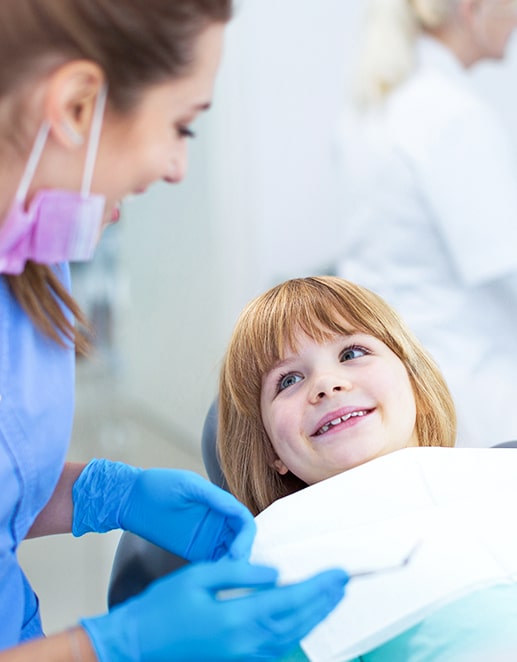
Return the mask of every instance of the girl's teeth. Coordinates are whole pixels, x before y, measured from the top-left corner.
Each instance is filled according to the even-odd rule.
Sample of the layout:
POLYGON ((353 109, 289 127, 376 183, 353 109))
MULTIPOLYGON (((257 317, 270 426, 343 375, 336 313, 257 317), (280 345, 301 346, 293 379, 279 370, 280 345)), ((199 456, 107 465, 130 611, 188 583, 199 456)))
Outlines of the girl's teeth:
POLYGON ((368 412, 365 410, 359 410, 361 411, 356 411, 338 418, 334 419, 320 428, 317 434, 323 434, 327 432, 330 428, 337 425, 342 422, 346 422, 351 417, 363 416, 368 412))

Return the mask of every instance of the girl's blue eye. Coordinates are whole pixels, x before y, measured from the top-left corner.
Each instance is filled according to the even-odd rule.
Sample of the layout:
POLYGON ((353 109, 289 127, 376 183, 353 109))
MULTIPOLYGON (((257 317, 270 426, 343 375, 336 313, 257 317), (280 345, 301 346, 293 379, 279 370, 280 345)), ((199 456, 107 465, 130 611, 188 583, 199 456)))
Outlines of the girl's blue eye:
POLYGON ((354 347, 349 347, 344 350, 341 355, 340 359, 342 362, 349 361, 366 355, 370 352, 364 348, 357 346, 352 346, 354 347))
POLYGON ((282 391, 291 386, 292 386, 302 380, 302 376, 298 374, 291 373, 289 374, 281 376, 278 381, 278 391, 282 391))

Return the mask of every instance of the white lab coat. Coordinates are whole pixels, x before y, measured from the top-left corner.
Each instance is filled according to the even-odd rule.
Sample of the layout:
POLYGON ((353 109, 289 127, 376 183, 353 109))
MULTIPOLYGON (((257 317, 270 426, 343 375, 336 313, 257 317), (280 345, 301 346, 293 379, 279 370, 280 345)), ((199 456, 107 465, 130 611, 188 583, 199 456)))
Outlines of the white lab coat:
POLYGON ((390 96, 384 107, 362 119, 347 117, 343 131, 343 186, 344 214, 338 274, 381 293, 399 312, 437 360, 453 392, 459 416, 458 445, 482 447, 517 438, 517 163, 513 145, 493 110, 474 93, 464 69, 448 50, 428 37, 418 42, 419 65, 412 77, 390 96))

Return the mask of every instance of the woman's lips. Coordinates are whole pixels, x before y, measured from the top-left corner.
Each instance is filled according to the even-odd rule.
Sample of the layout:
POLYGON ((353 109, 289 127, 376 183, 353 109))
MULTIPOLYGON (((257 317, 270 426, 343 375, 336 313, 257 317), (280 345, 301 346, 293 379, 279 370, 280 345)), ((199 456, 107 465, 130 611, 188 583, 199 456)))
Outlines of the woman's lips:
POLYGON ((110 218, 111 223, 115 223, 119 221, 121 215, 120 204, 116 204, 112 211, 111 218, 111 220, 110 218))
MULTIPOLYGON (((120 220, 121 216, 121 202, 119 202, 114 205, 111 215, 110 220, 111 223, 116 223, 120 220)), ((140 187, 134 190, 134 192, 124 197, 124 202, 130 201, 133 198, 146 192, 147 187, 140 187)))

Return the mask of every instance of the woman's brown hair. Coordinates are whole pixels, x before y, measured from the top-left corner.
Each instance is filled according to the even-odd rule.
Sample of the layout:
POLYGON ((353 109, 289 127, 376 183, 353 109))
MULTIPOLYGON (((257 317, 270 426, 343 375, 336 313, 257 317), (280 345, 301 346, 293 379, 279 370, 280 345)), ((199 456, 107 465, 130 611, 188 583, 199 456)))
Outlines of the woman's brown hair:
POLYGON ((453 401, 443 376, 434 361, 392 308, 378 296, 365 288, 336 277, 320 276, 286 281, 253 300, 245 309, 237 322, 224 359, 220 376, 218 450, 223 471, 231 491, 256 514, 278 499, 306 486, 303 482, 291 473, 280 475, 273 467, 274 451, 263 426, 260 407, 262 379, 278 361, 282 360, 287 347, 296 348, 296 336, 300 331, 318 342, 323 342, 336 334, 350 335, 350 329, 371 335, 380 340, 399 357, 407 370, 416 401, 416 433, 420 446, 454 446, 456 434, 456 416, 453 401))
MULTIPOLYGON (((148 86, 187 74, 192 62, 196 38, 212 22, 226 23, 232 16, 232 0, 0 0, 0 98, 2 105, 3 143, 13 145, 21 152, 28 153, 33 136, 25 135, 23 108, 27 91, 32 82, 48 73, 56 64, 78 59, 92 60, 101 67, 106 77, 109 93, 108 103, 114 112, 128 113, 135 107, 143 90, 148 86)), ((51 267, 28 262, 23 273, 17 276, 6 276, 12 292, 36 325, 58 343, 64 337, 76 341, 79 352, 86 347, 84 340, 67 318, 58 302, 64 303, 80 323, 85 323, 80 308, 63 286, 51 267)))

